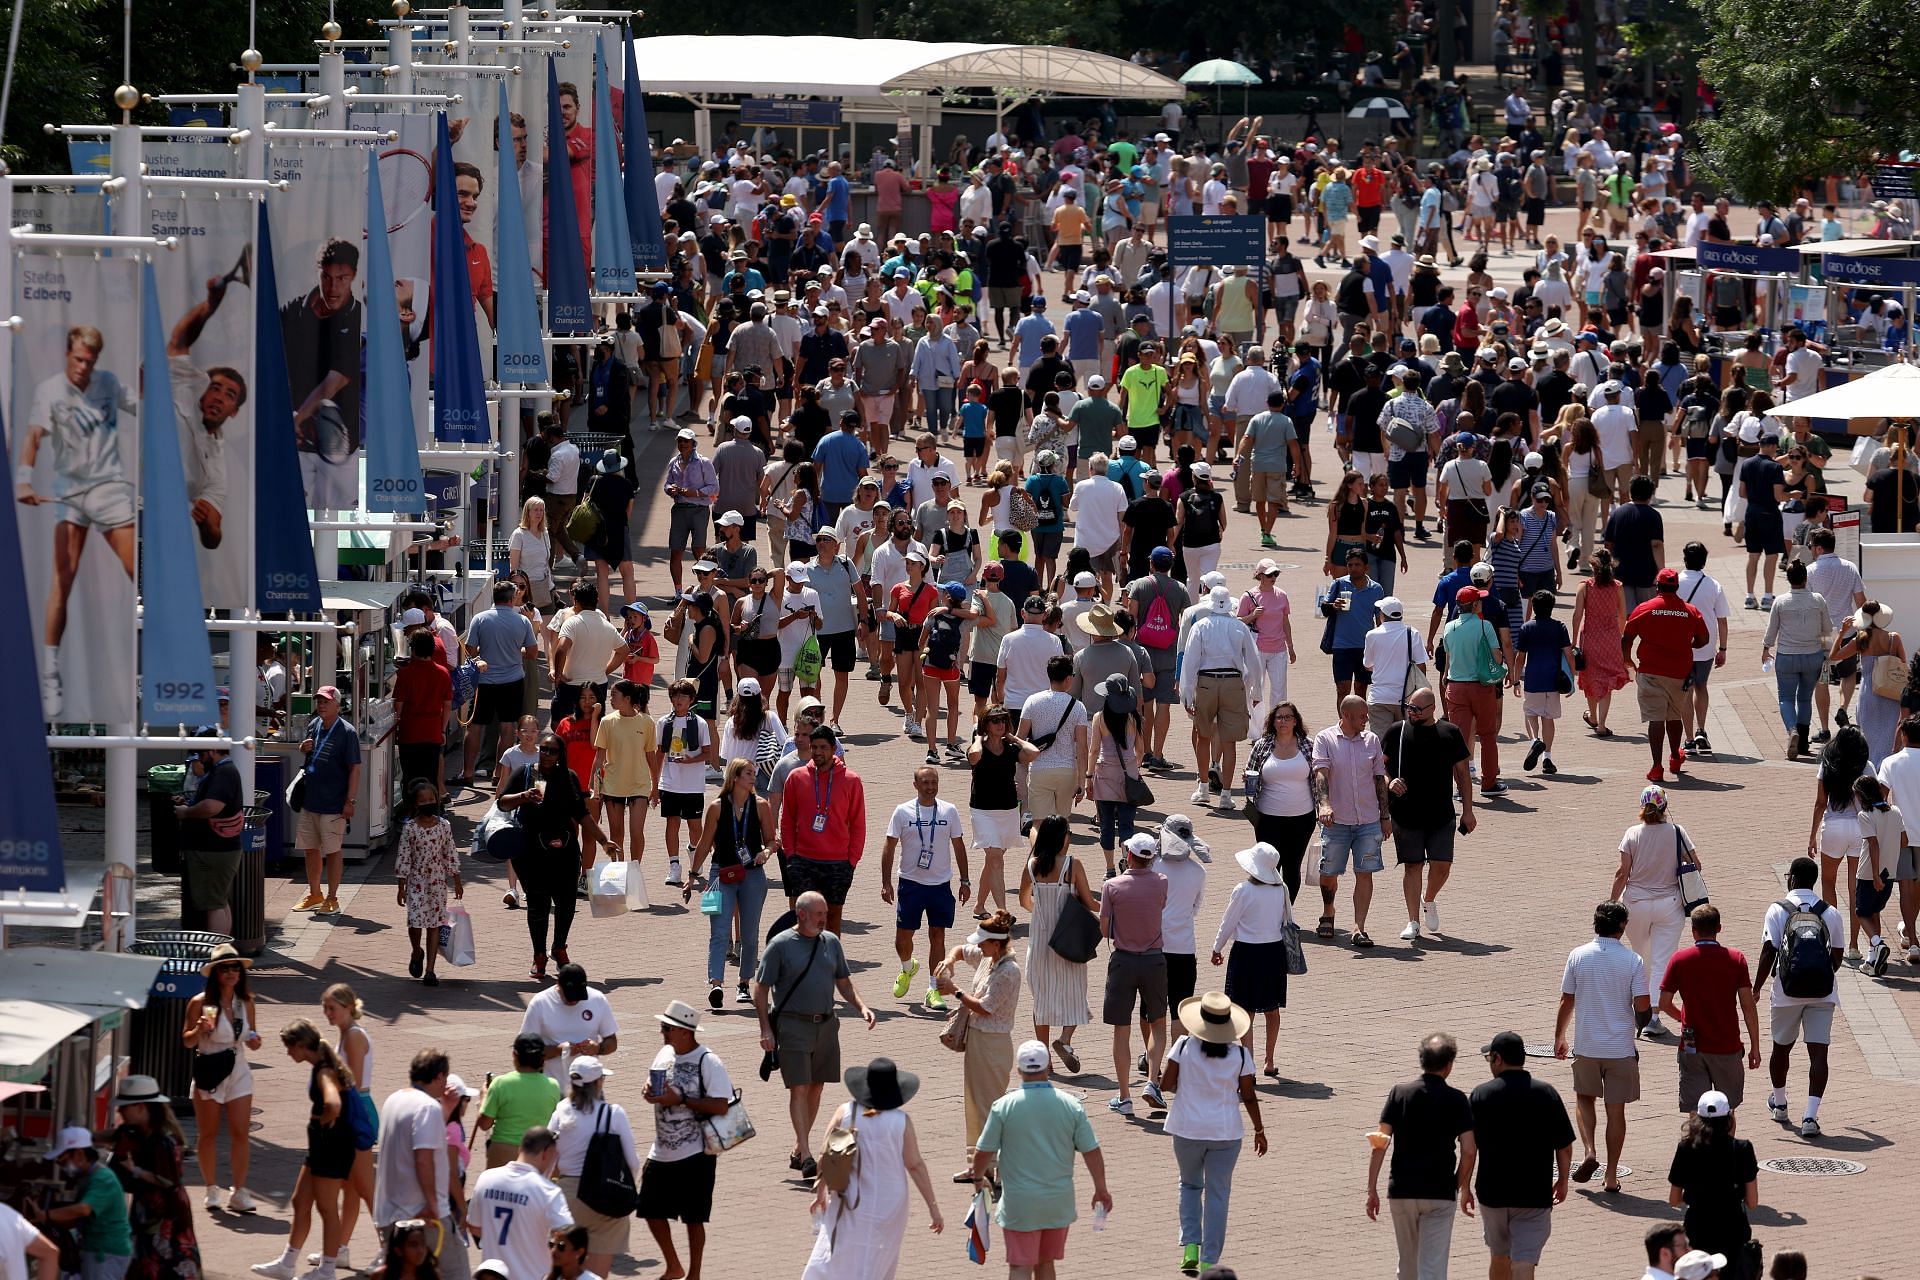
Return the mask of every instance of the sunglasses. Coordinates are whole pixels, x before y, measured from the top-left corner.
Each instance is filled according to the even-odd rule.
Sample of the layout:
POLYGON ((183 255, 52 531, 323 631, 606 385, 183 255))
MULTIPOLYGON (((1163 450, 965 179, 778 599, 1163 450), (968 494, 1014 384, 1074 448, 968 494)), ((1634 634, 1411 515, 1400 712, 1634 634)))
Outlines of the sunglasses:
POLYGON ((545 745, 538 747, 537 754, 545 756, 546 755, 558 756, 562 754, 562 749, 545 745))

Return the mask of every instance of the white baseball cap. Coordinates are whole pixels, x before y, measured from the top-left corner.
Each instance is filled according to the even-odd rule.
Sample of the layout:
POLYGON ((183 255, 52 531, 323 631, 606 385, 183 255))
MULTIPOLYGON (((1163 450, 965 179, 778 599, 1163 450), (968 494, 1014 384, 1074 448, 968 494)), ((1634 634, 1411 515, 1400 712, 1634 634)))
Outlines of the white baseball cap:
POLYGON ((1075 589, 1095 589, 1098 585, 1098 579, 1090 572, 1082 571, 1075 575, 1072 584, 1075 589))
POLYGON ((403 612, 400 619, 400 624, 402 628, 426 624, 427 619, 424 611, 418 608, 410 608, 403 612))
POLYGON ((1051 1065, 1051 1056, 1047 1045, 1040 1041, 1030 1039, 1020 1044, 1016 1050, 1015 1063, 1017 1069, 1024 1073, 1033 1073, 1045 1070, 1051 1065))
POLYGON ((1154 856, 1158 851, 1158 839, 1153 835, 1143 832, 1138 832, 1127 839, 1124 847, 1129 855, 1144 858, 1154 856))
POLYGON ((1696 1106, 1696 1114, 1703 1118, 1717 1118, 1729 1116, 1732 1110, 1729 1096, 1720 1090, 1708 1090, 1701 1095, 1696 1106))
POLYGON ((92 1148, 96 1146, 94 1136, 89 1129, 79 1126, 62 1128, 58 1133, 47 1158, 52 1161, 74 1151, 92 1148))

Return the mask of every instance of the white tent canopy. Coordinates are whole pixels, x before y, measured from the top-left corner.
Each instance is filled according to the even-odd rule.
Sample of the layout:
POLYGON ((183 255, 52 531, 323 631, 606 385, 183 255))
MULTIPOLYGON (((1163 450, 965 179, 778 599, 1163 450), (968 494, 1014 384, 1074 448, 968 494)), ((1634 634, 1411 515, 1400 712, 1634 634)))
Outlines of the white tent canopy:
POLYGON ((747 96, 796 95, 832 98, 873 98, 896 92, 937 93, 960 89, 1005 90, 1020 94, 1162 100, 1183 98, 1186 92, 1178 82, 1148 68, 1109 55, 1062 47, 805 36, 679 36, 642 37, 633 41, 640 82, 647 92, 689 95, 736 94, 747 96))
POLYGON ((1907 364, 1894 364, 1816 393, 1775 407, 1774 416, 1837 419, 1888 418, 1920 418, 1920 367, 1907 364))

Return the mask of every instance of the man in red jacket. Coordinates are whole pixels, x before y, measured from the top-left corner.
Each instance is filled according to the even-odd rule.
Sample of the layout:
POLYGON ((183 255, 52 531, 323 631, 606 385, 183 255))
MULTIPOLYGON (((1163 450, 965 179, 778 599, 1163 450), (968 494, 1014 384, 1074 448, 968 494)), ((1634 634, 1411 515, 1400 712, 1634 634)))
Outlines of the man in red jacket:
POLYGON ((819 726, 809 735, 810 762, 792 771, 785 782, 781 809, 779 847, 784 856, 783 881, 790 904, 809 889, 822 894, 828 905, 828 931, 839 935, 843 908, 867 836, 863 781, 836 754, 837 737, 830 728, 819 726))

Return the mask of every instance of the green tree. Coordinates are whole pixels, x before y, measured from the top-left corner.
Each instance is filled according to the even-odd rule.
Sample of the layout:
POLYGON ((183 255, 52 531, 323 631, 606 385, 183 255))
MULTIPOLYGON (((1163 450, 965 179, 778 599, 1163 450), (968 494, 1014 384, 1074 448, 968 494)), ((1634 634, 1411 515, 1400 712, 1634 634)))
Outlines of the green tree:
POLYGON ((1707 27, 1699 69, 1718 94, 1718 114, 1695 129, 1707 170, 1750 199, 1788 197, 1799 182, 1858 168, 1880 154, 1891 155, 1913 146, 1920 126, 1920 102, 1914 95, 1920 80, 1920 30, 1907 7, 1884 0, 1834 0, 1810 5, 1794 0, 1694 0, 1707 27))

